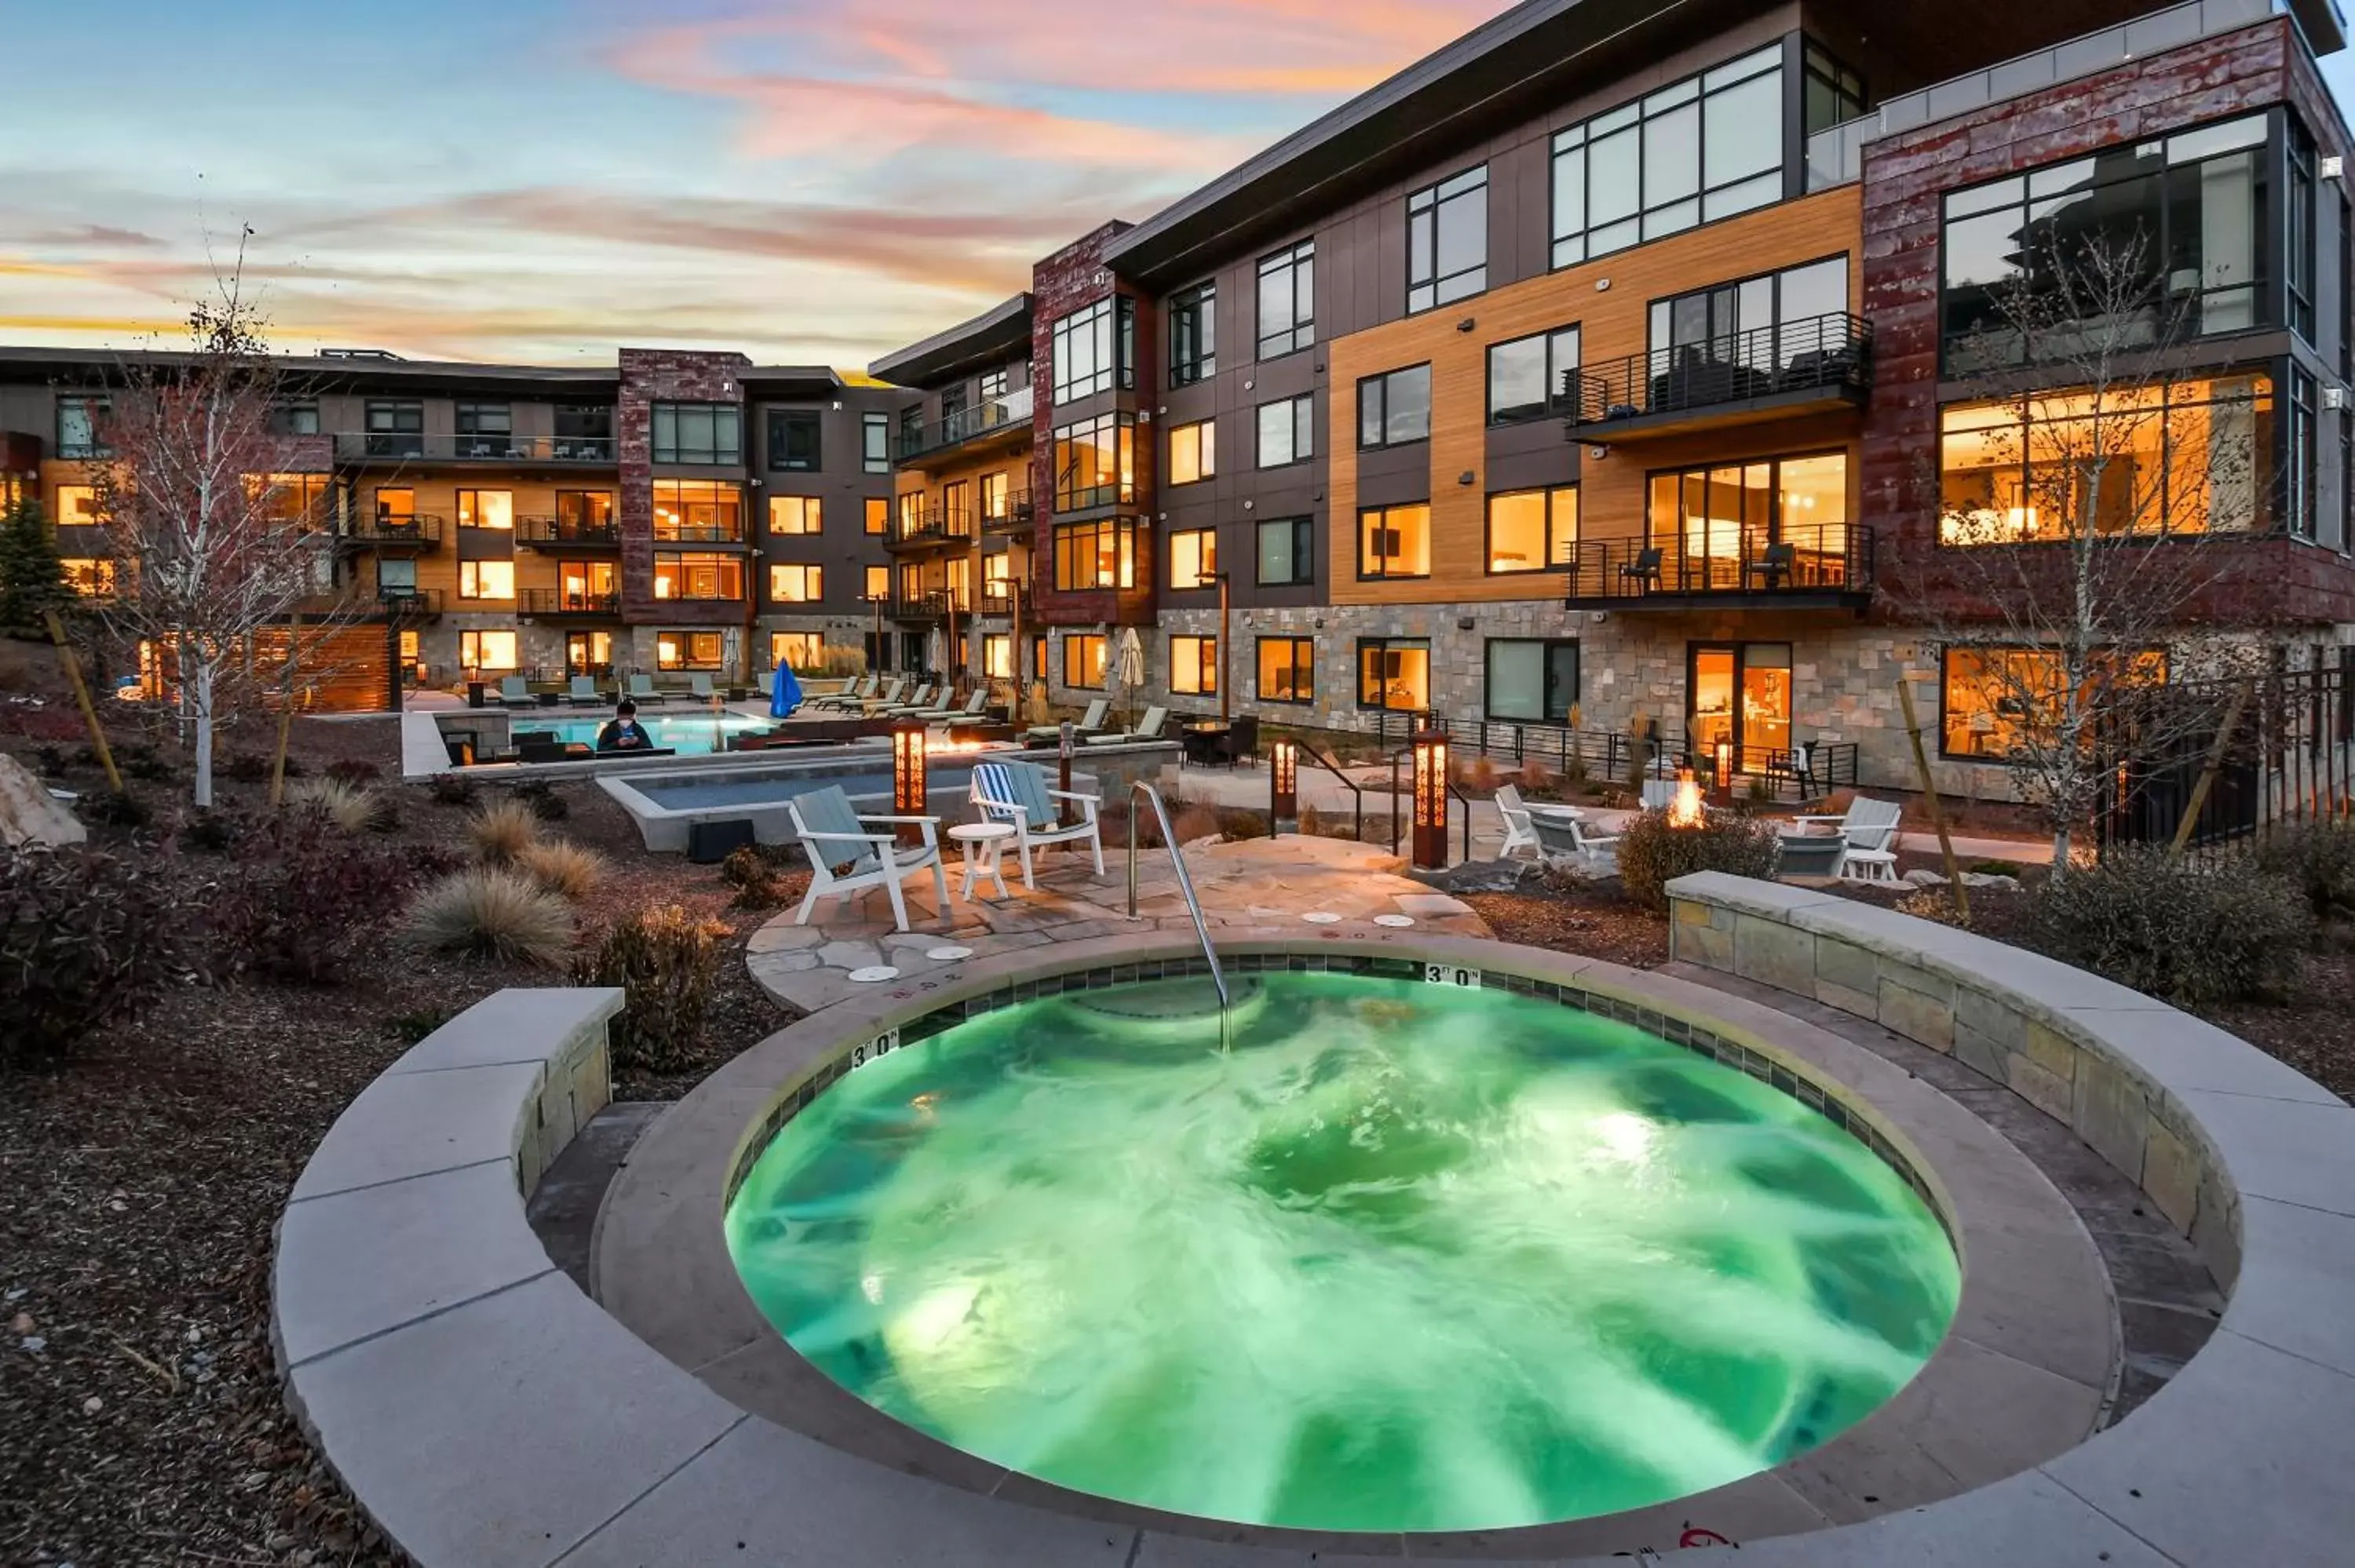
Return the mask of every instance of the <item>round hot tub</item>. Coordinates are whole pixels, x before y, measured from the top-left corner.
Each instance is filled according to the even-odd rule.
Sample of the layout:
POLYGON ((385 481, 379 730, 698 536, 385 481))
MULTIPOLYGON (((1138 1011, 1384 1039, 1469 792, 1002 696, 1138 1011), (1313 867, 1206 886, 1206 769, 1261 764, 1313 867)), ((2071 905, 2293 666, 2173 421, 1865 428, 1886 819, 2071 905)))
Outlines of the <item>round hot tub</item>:
POLYGON ((1606 1515, 1711 1489, 1776 1467, 1851 1427, 1912 1380, 1946 1335, 1961 1287, 1954 1246, 1912 1178, 1806 1086, 1582 1008, 1515 992, 1348 973, 1271 970, 1240 976, 1226 1016, 1199 978, 1069 990, 982 1012, 842 1075, 785 1120, 739 1180, 725 1215, 728 1247, 751 1298, 801 1356, 868 1404, 962 1451, 1072 1491, 1208 1520, 1339 1532, 1492 1530, 1606 1515))

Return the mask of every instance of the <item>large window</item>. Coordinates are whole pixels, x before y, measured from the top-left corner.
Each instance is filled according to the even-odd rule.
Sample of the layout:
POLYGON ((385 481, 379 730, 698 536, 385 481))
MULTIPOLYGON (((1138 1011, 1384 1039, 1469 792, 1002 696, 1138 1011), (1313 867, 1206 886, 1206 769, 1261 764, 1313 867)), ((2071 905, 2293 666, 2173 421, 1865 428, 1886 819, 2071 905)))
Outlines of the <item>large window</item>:
POLYGON ((1360 639, 1358 644, 1359 679, 1358 702, 1360 708, 1416 712, 1426 710, 1430 705, 1430 645, 1426 640, 1360 639))
POLYGON ((697 670, 718 670, 721 666, 724 652, 724 636, 717 630, 677 630, 658 632, 656 639, 656 661, 658 669, 668 672, 697 670))
POLYGON ((1125 589, 1135 588, 1135 524, 1128 520, 1103 519, 1100 521, 1062 525, 1054 528, 1054 580, 1057 590, 1071 591, 1108 588, 1125 589))
MULTIPOLYGON (((1961 646, 1944 649, 1941 668, 1941 751, 1948 757, 2002 761, 2025 746, 2048 745, 2065 715, 2065 664, 2058 649, 2020 646, 1961 646)), ((2079 706, 2081 715, 2104 706, 2106 687, 2163 683, 2167 678, 2167 657, 2163 650, 2147 649, 2128 659, 2107 653, 2094 662, 2079 706)))
POLYGON ((518 668, 517 632, 511 630, 461 630, 460 635, 460 663, 467 670, 511 672, 518 668))
POLYGON ((1125 295, 1107 297, 1058 320, 1051 328, 1052 400, 1060 404, 1118 387, 1134 387, 1134 301, 1125 295))
POLYGON ((1219 645, 1216 638, 1192 635, 1172 635, 1169 639, 1169 687, 1173 694, 1184 695, 1213 695, 1219 691, 1219 645))
POLYGON ((861 427, 862 454, 862 471, 868 473, 887 473, 891 471, 890 416, 880 412, 868 412, 862 415, 861 427))
POLYGON ((1483 164, 1414 193, 1408 199, 1408 313, 1413 313, 1479 293, 1487 288, 1487 168, 1483 164))
POLYGON ((1785 153, 1781 46, 1774 45, 1558 132, 1552 142, 1552 265, 1558 269, 1775 202, 1783 196, 1785 153))
POLYGON ((1216 587, 1217 565, 1217 533, 1213 528, 1176 531, 1169 535, 1169 561, 1167 588, 1175 591, 1205 589, 1216 587))
POLYGON ((1216 471, 1216 424, 1211 418, 1168 427, 1168 482, 1172 485, 1188 484, 1214 477, 1216 471))
POLYGON ((1103 415, 1056 429, 1053 438, 1056 508, 1060 513, 1135 501, 1133 416, 1124 413, 1103 415))
POLYGON ((1315 581, 1314 522, 1310 517, 1263 520, 1257 526, 1257 583, 1261 586, 1292 586, 1310 584, 1315 581))
POLYGON ((329 476, 322 473, 274 473, 264 476, 247 476, 247 486, 258 516, 276 525, 305 532, 322 530, 330 524, 332 514, 329 476))
POLYGON ((1579 492, 1575 485, 1557 488, 1494 493, 1487 498, 1486 571, 1490 575, 1533 573, 1571 566, 1578 543, 1579 492))
POLYGON ((826 659, 824 633, 812 631, 772 631, 770 638, 770 661, 772 668, 782 664, 801 674, 820 669, 826 659))
POLYGON ((820 498, 802 496, 770 496, 768 505, 768 532, 771 536, 797 536, 816 535, 822 533, 822 502, 820 498))
POLYGON ((772 563, 769 567, 769 599, 775 604, 815 604, 823 599, 823 568, 820 565, 795 563, 772 563))
POLYGON ((1572 409, 1576 400, 1568 380, 1580 366, 1581 329, 1572 326, 1492 345, 1487 352, 1487 399, 1489 422, 1499 424, 1572 409))
POLYGON ((1798 367, 1829 366, 1857 351, 1849 310, 1848 257, 1843 255, 1651 302, 1648 315, 1650 355, 1647 370, 1654 399, 1671 405, 1749 396, 1752 390, 1773 386, 1765 377, 1798 367))
POLYGON ((768 415, 768 466, 772 471, 817 471, 821 466, 821 414, 815 410, 771 410, 768 415))
POLYGON ((2132 260, 2147 277, 2148 289, 2131 291, 2130 318, 2107 326, 2108 340, 2122 347, 2182 334, 2237 331, 2261 324, 2266 115, 2258 114, 2169 136, 2139 139, 2073 162, 1950 193, 1945 199, 1943 331, 1946 372, 1958 376, 2025 361, 2031 354, 2019 316, 2055 334, 2039 355, 2082 349, 2082 337, 2057 334, 2073 302, 2065 290, 2083 294, 2098 242, 2113 262, 2132 260))
POLYGON ((458 450, 462 456, 479 458, 507 456, 512 452, 512 411, 509 404, 459 401, 454 408, 454 422, 458 450))
POLYGON ((2285 275, 2290 326, 2311 343, 2316 330, 2317 164, 2315 145, 2301 123, 2290 118, 2287 133, 2288 189, 2286 201, 2285 275))
MULTIPOLYGON (((608 492, 559 491, 555 497, 558 538, 570 539, 611 535, 614 528, 613 496, 608 492)), ((378 491, 379 502, 386 493, 378 491)))
POLYGON ((1013 639, 1009 633, 986 633, 982 639, 982 673, 986 678, 996 680, 1010 680, 1014 678, 1013 657, 1013 639))
POLYGON ((1751 588, 1770 567, 1777 588, 1844 586, 1848 558, 1848 461, 1844 451, 1652 473, 1649 482, 1646 543, 1668 556, 1663 569, 1687 590, 1751 588))
POLYGON ((106 599, 113 597, 117 577, 117 564, 112 558, 66 556, 59 561, 65 585, 77 597, 91 599, 106 599))
POLYGON ((741 408, 736 404, 698 402, 655 402, 651 408, 652 461, 687 464, 733 464, 741 461, 741 408))
POLYGON ((1063 684, 1073 689, 1101 690, 1106 685, 1107 640, 1104 635, 1092 633, 1068 633, 1062 639, 1063 684))
POLYGON ((659 541, 681 543, 741 542, 744 537, 740 488, 736 484, 709 481, 655 480, 652 482, 653 537, 659 541))
POLYGON ((110 408, 107 399, 101 397, 66 397, 58 400, 58 455, 63 459, 95 459, 112 455, 105 443, 101 430, 110 408))
POLYGON ((321 432, 319 408, 315 399, 306 398, 274 402, 270 409, 267 424, 271 433, 281 435, 315 435, 321 432))
POLYGON ((1941 543, 1966 546, 2065 540, 2090 531, 2105 535, 2239 532, 2265 526, 2273 486, 2273 385, 2262 373, 2153 386, 2143 384, 2096 394, 2063 391, 2014 399, 1948 406, 1942 413, 1941 543))
POLYGON ((1314 240, 1304 241, 1262 259, 1258 265, 1258 307, 1257 357, 1264 361, 1306 348, 1315 343, 1314 240))
POLYGON ((1423 364, 1362 379, 1358 386, 1360 448, 1371 449, 1425 440, 1429 438, 1431 417, 1431 366, 1423 364))
POLYGON ((369 400, 364 407, 367 452, 371 457, 413 457, 424 454, 423 408, 421 400, 369 400))
POLYGON ((1580 646, 1576 640, 1488 639, 1486 644, 1486 715, 1493 720, 1566 724, 1579 699, 1580 646))
POLYGON ((1427 577, 1431 570, 1430 508, 1427 503, 1362 510, 1359 515, 1359 577, 1362 579, 1427 577))
POLYGON ((1257 409, 1257 464, 1263 469, 1284 466, 1312 459, 1316 450, 1315 398, 1311 393, 1260 406, 1257 409))
POLYGON ((1807 136, 1861 116, 1868 103, 1866 84, 1859 73, 1836 59, 1812 39, 1806 42, 1803 87, 1803 130, 1807 136))
POLYGON ((94 526, 100 524, 96 486, 85 484, 58 485, 54 491, 54 524, 59 526, 94 526))
POLYGON ((888 566, 869 565, 864 568, 863 598, 870 601, 889 599, 890 571, 888 566))
MULTIPOLYGON (((2318 504, 2316 388, 2314 379, 2303 370, 2293 367, 2290 377, 2290 421, 2285 523, 2296 537, 2310 539, 2316 537, 2318 504)), ((2211 452, 2195 455, 2194 461, 2211 452)))
POLYGON ((459 527, 512 532, 514 524, 513 493, 506 490, 462 489, 455 493, 459 527))
POLYGON ((1257 644, 1257 697, 1261 702, 1306 705, 1314 702, 1315 689, 1314 640, 1305 637, 1260 638, 1257 644))
POLYGON ((1010 475, 1004 471, 982 476, 980 482, 981 516, 984 523, 1003 523, 1010 517, 1010 475))
POLYGON ((1206 281, 1173 294, 1168 303, 1169 357, 1169 380, 1172 387, 1190 385, 1216 373, 1216 281, 1206 281))
POLYGON ((655 552, 652 577, 655 599, 687 601, 736 601, 744 599, 743 559, 734 555, 655 552))

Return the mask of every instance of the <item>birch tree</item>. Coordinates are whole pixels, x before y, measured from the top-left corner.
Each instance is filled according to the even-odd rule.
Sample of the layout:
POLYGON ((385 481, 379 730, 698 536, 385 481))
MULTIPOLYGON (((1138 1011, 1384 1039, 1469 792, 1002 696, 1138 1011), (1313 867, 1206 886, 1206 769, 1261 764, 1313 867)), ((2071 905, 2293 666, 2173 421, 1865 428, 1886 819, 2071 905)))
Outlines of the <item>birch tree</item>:
POLYGON ((2260 648, 2247 628, 2217 624, 2212 592, 2251 560, 2247 545, 2270 521, 2275 501, 2269 450, 2275 391, 2263 373, 2189 369, 2199 297, 2168 295, 2147 242, 2098 232, 2078 236, 2025 234, 2017 274, 1992 295, 1992 323, 1950 350, 1949 374, 1978 372, 1996 391, 1987 400, 1945 410, 1940 453, 1924 480, 1938 502, 1936 547, 1914 547, 1893 574, 1902 614, 1928 631, 1947 660, 1946 746, 2009 765, 2019 794, 2052 835, 2056 874, 2064 874, 2076 837, 2117 786, 2115 747, 2159 756, 2215 719, 2202 704, 2166 700, 2170 684, 2243 670, 2260 648))
POLYGON ((233 270, 188 313, 188 350, 148 355, 123 364, 102 425, 101 443, 111 453, 94 475, 95 514, 115 563, 116 598, 105 612, 111 629, 171 696, 176 723, 194 748, 194 801, 211 805, 216 733, 247 710, 269 699, 293 700, 284 680, 288 648, 319 647, 335 620, 332 533, 310 502, 302 471, 323 468, 319 439, 284 436, 273 428, 272 410, 289 392, 268 352, 261 318, 233 270))

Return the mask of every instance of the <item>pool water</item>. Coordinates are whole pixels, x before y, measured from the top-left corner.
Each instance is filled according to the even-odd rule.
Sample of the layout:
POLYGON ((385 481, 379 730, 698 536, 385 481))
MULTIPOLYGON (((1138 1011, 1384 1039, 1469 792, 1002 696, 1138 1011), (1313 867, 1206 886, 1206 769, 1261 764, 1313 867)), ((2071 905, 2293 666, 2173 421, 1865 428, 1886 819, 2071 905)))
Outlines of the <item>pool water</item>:
POLYGON ((757 1304, 803 1355, 862 1400, 963 1450, 1080 1492, 1228 1521, 1338 1531, 1495 1529, 1592 1516, 1678 1498, 1768 1468, 1855 1424, 1915 1375, 1953 1317, 1959 1269, 1943 1229, 1903 1179, 1857 1141, 1770 1086, 1626 1025, 1513 994, 1310 972, 1241 979, 1229 1053, 1199 980, 1079 992, 996 1011, 860 1066, 790 1120, 748 1172, 726 1218, 733 1258, 757 1304))
MULTIPOLYGON (((682 755, 700 755, 724 751, 724 737, 769 727, 770 721, 730 712, 717 716, 707 711, 695 714, 640 713, 637 716, 656 748, 667 748, 682 755)), ((513 726, 514 732, 554 732, 563 742, 593 745, 606 719, 569 719, 542 722, 518 716, 513 726)))

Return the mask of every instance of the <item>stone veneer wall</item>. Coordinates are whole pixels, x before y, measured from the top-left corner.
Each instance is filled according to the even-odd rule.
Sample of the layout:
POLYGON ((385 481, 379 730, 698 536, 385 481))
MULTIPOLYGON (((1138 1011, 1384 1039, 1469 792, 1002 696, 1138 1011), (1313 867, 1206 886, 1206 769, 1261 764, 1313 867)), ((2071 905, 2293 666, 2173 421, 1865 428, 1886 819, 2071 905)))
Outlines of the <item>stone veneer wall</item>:
MULTIPOLYGON (((621 543, 621 587, 625 618, 673 626, 703 626, 742 618, 742 608, 734 601, 715 606, 657 602, 653 592, 651 403, 656 399, 743 403, 742 373, 752 366, 742 354, 624 347, 619 351, 620 380, 615 414, 619 487, 617 519, 621 543)), ((745 499, 748 533, 759 524, 750 515, 751 496, 745 499)), ((714 474, 741 485, 741 463, 733 474, 714 474)), ((747 420, 746 440, 753 437, 747 420)))

